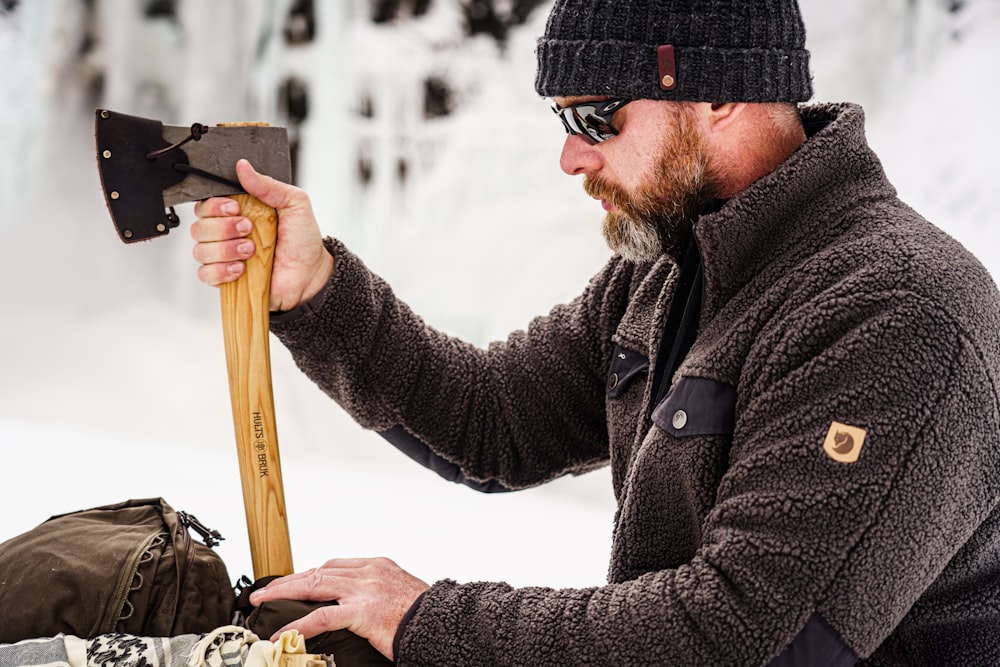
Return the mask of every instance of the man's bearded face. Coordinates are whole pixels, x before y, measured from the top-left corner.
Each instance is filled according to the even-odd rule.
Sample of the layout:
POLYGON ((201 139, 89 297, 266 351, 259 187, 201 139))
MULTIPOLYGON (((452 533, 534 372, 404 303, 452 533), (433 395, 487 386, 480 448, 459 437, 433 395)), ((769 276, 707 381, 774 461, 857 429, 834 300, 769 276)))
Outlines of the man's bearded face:
POLYGON ((585 191, 593 197, 605 200, 613 206, 604 219, 602 230, 609 246, 617 254, 636 263, 653 261, 666 252, 678 257, 691 233, 692 226, 703 204, 713 197, 714 188, 703 140, 687 108, 682 107, 670 111, 674 116, 664 137, 657 163, 650 177, 634 190, 630 191, 596 176, 589 177, 584 182, 585 191))

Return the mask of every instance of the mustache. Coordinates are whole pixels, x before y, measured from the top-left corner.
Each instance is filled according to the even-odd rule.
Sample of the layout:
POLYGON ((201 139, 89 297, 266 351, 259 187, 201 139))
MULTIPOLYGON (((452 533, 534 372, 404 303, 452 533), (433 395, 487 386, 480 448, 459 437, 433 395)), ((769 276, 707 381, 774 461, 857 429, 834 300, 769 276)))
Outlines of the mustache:
POLYGON ((623 191, 619 188, 610 184, 599 176, 586 176, 583 182, 583 188, 587 194, 596 199, 604 199, 615 207, 620 209, 627 202, 627 197, 623 191))

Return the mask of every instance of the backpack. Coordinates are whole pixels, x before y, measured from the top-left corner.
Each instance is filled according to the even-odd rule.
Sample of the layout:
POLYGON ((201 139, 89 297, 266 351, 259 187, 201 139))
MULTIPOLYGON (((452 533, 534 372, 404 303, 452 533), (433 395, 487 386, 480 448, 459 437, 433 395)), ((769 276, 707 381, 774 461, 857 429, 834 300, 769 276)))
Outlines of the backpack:
POLYGON ((164 637, 209 631, 232 622, 237 597, 224 563, 211 547, 222 537, 203 526, 193 516, 174 510, 161 498, 135 500, 54 516, 33 529, 0 544, 0 624, 0 644, 64 634, 87 638, 111 632, 164 637), (205 543, 193 540, 188 529, 197 531, 205 543))

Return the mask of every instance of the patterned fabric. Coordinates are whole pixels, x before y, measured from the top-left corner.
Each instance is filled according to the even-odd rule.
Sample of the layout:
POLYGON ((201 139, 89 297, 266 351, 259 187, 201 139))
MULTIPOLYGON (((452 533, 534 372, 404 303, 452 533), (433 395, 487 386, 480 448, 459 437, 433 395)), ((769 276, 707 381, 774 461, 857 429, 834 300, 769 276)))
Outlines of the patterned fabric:
MULTIPOLYGON (((283 655, 302 654, 305 659, 305 641, 296 630, 285 631, 276 642, 262 640, 249 630, 235 626, 224 626, 204 635, 184 635, 168 638, 142 637, 124 634, 104 634, 89 640, 61 634, 51 638, 27 640, 13 644, 0 644, 0 667, 267 667, 274 667, 283 655)), ((304 662, 303 665, 324 663, 304 662)))

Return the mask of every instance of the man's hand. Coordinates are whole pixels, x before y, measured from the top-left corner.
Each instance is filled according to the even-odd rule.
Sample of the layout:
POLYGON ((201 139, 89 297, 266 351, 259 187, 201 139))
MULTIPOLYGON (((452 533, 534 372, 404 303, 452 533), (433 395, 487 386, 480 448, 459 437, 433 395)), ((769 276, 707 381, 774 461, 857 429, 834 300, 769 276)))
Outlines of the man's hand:
MULTIPOLYGON (((258 173, 246 160, 239 160, 236 169, 238 178, 245 190, 278 212, 277 239, 273 265, 269 308, 273 311, 287 311, 310 299, 326 286, 332 274, 334 261, 326 249, 307 194, 298 188, 258 173)), ((198 218, 191 226, 191 236, 196 242, 193 251, 194 259, 199 262, 198 277, 205 283, 213 286, 236 280, 245 271, 245 260, 253 255, 256 249, 248 237, 251 231, 251 221, 241 216, 237 202, 228 198, 215 197, 197 203, 194 210, 198 218)))
POLYGON ((307 639, 329 630, 347 629, 355 634, 365 638, 388 659, 393 660, 393 639, 403 616, 421 594, 429 588, 427 584, 404 571, 394 562, 385 558, 365 558, 361 559, 334 559, 315 569, 277 579, 251 595, 251 604, 260 605, 263 601, 285 599, 315 601, 337 600, 339 604, 323 607, 275 632, 275 638, 285 630, 296 629, 307 639))

